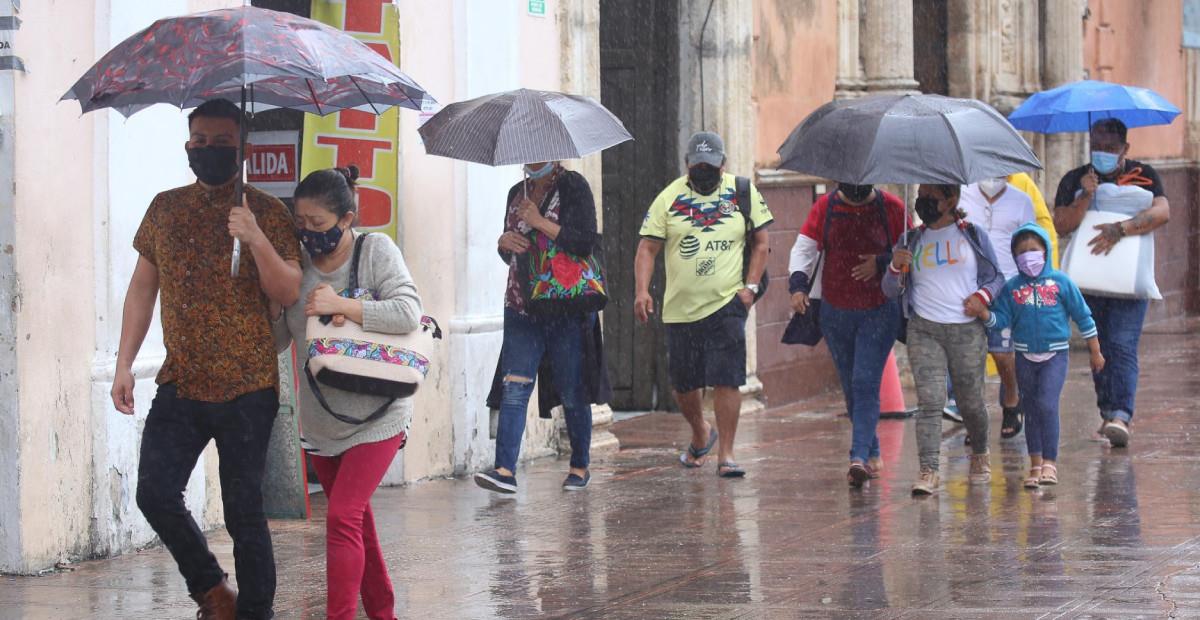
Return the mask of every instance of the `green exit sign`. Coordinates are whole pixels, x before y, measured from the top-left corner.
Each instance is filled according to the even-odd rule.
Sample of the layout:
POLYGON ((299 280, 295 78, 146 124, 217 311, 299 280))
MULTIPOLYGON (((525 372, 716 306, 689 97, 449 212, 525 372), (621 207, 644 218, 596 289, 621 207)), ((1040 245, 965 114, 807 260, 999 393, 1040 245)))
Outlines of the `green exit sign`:
POLYGON ((528 0, 528 14, 537 17, 545 17, 546 13, 546 0, 528 0))

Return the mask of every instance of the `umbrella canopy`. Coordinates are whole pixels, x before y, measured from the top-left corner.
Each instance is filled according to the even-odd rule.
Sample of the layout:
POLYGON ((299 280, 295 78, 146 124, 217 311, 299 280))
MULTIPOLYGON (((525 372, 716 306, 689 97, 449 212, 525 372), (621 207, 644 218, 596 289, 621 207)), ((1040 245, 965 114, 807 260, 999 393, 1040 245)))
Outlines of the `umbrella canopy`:
MULTIPOLYGON (((112 107, 127 117, 153 104, 168 103, 182 108, 195 107, 210 99, 226 99, 239 104, 244 112, 283 107, 321 114, 347 109, 358 109, 379 114, 392 106, 421 109, 423 101, 433 99, 409 77, 368 46, 349 35, 322 23, 286 13, 251 7, 239 7, 159 20, 117 45, 83 75, 62 98, 79 100, 83 112, 112 107)), ((242 243, 235 237, 231 257, 231 275, 238 276, 242 243)), ((243 201, 242 175, 235 180, 235 205, 243 201)), ((246 123, 240 125, 239 160, 245 152, 246 123)))
POLYGON ((870 97, 833 101, 816 110, 797 127, 779 149, 782 168, 854 184, 913 183, 963 184, 1039 168, 1041 164, 1027 143, 999 113, 979 101, 930 95, 880 95, 870 97))
POLYGON ((484 96, 446 106, 419 129, 427 153, 494 166, 514 164, 523 164, 579 158, 632 139, 620 120, 592 98, 554 92, 521 89, 484 96))
POLYGON ((241 104, 245 86, 250 94, 247 112, 284 107, 322 115, 344 109, 359 109, 379 113, 393 106, 418 109, 429 94, 394 64, 352 36, 322 23, 287 13, 251 7, 237 7, 160 20, 114 47, 79 79, 62 98, 79 100, 83 112, 112 107, 126 116, 159 102, 183 108, 195 107, 207 100, 222 98, 241 104))
POLYGON ((1160 95, 1150 89, 1090 80, 1069 83, 1033 95, 1009 115, 1009 120, 1016 129, 1041 133, 1086 132, 1094 122, 1106 118, 1118 118, 1128 127, 1169 124, 1182 112, 1160 95))

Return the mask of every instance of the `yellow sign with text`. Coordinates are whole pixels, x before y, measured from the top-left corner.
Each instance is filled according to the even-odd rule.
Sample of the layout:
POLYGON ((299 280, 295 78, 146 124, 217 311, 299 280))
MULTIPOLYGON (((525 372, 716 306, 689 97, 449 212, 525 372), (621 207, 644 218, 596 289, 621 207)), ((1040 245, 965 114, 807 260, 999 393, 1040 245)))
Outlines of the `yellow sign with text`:
MULTIPOLYGON (((325 168, 353 165, 358 166, 359 227, 397 238, 398 155, 397 150, 399 135, 398 109, 393 107, 380 116, 367 112, 349 110, 322 116, 305 114, 301 167, 302 175, 325 168)), ((312 0, 311 18, 347 32, 393 62, 399 63, 399 31, 398 10, 391 0, 312 0)))

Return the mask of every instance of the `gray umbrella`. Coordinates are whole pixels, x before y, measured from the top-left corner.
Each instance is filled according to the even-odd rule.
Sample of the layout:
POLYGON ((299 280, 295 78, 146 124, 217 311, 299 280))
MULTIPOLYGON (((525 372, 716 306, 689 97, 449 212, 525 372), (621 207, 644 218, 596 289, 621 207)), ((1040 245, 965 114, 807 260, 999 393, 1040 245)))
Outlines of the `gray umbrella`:
POLYGON ((574 159, 599 151, 632 138, 619 119, 592 98, 554 92, 520 89, 447 105, 419 129, 427 153, 494 166, 574 159))
POLYGON ((858 184, 915 183, 964 184, 1043 167, 1024 139, 1003 116, 987 105, 975 100, 949 98, 936 95, 881 95, 856 99, 838 100, 822 106, 803 121, 780 147, 781 167, 838 181, 858 184))

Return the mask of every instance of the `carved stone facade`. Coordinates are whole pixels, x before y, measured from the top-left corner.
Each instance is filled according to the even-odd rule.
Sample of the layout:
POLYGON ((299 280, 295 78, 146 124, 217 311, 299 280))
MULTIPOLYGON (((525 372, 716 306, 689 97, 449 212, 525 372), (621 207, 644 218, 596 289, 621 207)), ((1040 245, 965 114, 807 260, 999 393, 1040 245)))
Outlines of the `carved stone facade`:
MULTIPOLYGON (((1086 9, 1085 0, 948 0, 945 9, 945 64, 949 96, 978 99, 991 105, 1006 115, 1033 93, 1083 78, 1083 21, 1086 9)), ((913 25, 913 2, 904 0, 838 0, 838 73, 836 98, 845 98, 877 93, 913 92, 919 87, 914 78, 913 25)), ((1059 178, 1081 158, 1081 137, 1075 133, 1048 136, 1026 135, 1047 168, 1039 176, 1042 180, 1059 178)))
POLYGON ((951 96, 979 99, 988 103, 1004 114, 1009 113, 1031 94, 1041 89, 1041 46, 1038 0, 951 0, 947 5, 948 20, 947 61, 951 96))
POLYGON ((859 12, 859 0, 838 0, 838 68, 835 97, 839 99, 859 97, 865 93, 866 85, 863 73, 859 36, 860 19, 859 12))
POLYGON ((835 98, 849 98, 869 94, 896 94, 918 92, 918 84, 914 78, 913 61, 913 13, 911 1, 898 0, 838 0, 838 29, 839 41, 837 89, 835 98))

